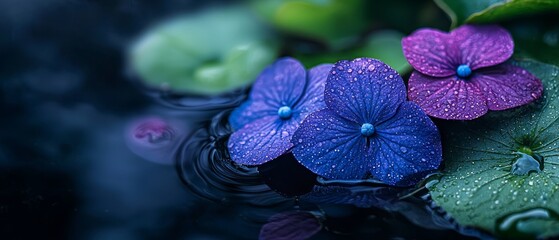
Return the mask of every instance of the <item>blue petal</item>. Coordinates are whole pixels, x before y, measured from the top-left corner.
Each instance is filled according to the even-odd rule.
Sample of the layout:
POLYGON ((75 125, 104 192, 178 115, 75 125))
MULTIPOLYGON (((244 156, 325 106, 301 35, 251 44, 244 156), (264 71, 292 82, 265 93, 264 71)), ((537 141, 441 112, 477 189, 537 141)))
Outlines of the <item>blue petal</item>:
POLYGON ((288 106, 293 107, 303 94, 306 84, 306 72, 304 67, 296 60, 292 58, 284 58, 277 61, 273 64, 262 71, 253 86, 250 98, 254 101, 261 101, 271 106, 279 107, 284 106, 288 106))
POLYGON ((325 88, 325 102, 328 107, 343 117, 361 123, 371 123, 379 121, 383 121, 393 116, 399 104, 405 101, 406 97, 406 89, 402 79, 396 71, 384 63, 375 59, 363 58, 350 61, 341 61, 336 63, 329 76, 325 88))
POLYGON ((425 176, 438 168, 442 160, 442 150, 440 136, 438 131, 435 125, 417 105, 411 102, 406 102, 400 105, 396 114, 390 119, 377 126, 377 135, 376 140, 379 144, 379 149, 375 156, 371 166, 373 176, 378 179, 388 184, 402 186, 407 186, 415 184, 425 176))
POLYGON ((367 140, 360 134, 360 125, 355 122, 350 121, 339 116, 328 108, 320 111, 310 114, 303 122, 294 135, 292 141, 295 145, 292 151, 299 162, 313 172, 326 178, 339 179, 360 179, 365 177, 369 171, 366 160, 373 156, 376 148, 374 141, 367 147, 367 140))
POLYGON ((264 69, 255 82, 248 100, 242 104, 239 108, 235 109, 229 117, 229 121, 233 129, 239 129, 252 122, 267 116, 277 116, 279 107, 288 106, 292 108, 301 97, 305 88, 306 82, 306 73, 304 68, 297 60, 290 58, 284 58, 277 61, 273 64, 264 69))
POLYGON ((293 134, 299 125, 300 118, 296 117, 286 121, 280 119, 276 116, 269 116, 252 122, 246 125, 231 135, 228 142, 228 147, 231 159, 238 164, 251 165, 259 165, 274 159, 288 151, 292 146, 290 140, 293 134))
POLYGON ((250 123, 268 116, 272 117, 273 116, 278 117, 278 107, 269 105, 261 101, 257 101, 247 100, 239 107, 234 110, 231 114, 229 118, 229 122, 234 130, 237 130, 250 123))
POLYGON ((300 111, 305 117, 308 114, 325 108, 327 106, 324 102, 324 91, 327 78, 332 68, 333 64, 322 64, 310 69, 307 76, 308 80, 304 95, 299 101, 296 105, 296 110, 300 111))

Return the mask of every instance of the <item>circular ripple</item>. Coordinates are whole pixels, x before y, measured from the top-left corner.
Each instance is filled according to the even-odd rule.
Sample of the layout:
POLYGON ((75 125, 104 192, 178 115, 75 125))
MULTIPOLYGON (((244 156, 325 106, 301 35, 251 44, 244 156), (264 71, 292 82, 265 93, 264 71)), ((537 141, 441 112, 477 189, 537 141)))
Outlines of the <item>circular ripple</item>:
POLYGON ((242 88, 234 91, 219 95, 213 96, 175 94, 177 93, 155 91, 151 92, 152 97, 157 100, 162 104, 168 107, 185 111, 204 112, 210 112, 221 111, 239 106, 246 98, 247 94, 247 88, 242 88))
POLYGON ((179 175, 186 186, 194 193, 200 197, 217 202, 228 202, 232 201, 245 203, 255 206, 268 208, 290 202, 290 200, 281 196, 269 188, 265 183, 255 167, 248 167, 236 164, 230 160, 226 147, 226 143, 231 131, 227 123, 227 117, 230 111, 225 111, 214 117, 208 127, 199 130, 195 132, 187 139, 183 142, 176 155, 177 169, 179 175))

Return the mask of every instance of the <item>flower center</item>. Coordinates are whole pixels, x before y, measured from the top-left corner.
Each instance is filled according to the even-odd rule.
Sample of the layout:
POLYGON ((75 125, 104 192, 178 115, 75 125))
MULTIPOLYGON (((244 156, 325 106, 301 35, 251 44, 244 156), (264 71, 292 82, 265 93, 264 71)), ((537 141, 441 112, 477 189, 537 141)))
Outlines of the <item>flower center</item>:
POLYGON ((472 72, 471 68, 466 64, 461 64, 463 65, 459 65, 456 70, 456 74, 461 78, 466 78, 470 76, 472 72))
POLYGON ((281 119, 286 120, 290 118, 291 118, 292 114, 292 109, 288 106, 283 106, 278 109, 278 115, 281 119))
POLYGON ((368 123, 363 123, 361 127, 361 134, 366 137, 369 137, 373 135, 375 131, 375 127, 372 124, 368 123))

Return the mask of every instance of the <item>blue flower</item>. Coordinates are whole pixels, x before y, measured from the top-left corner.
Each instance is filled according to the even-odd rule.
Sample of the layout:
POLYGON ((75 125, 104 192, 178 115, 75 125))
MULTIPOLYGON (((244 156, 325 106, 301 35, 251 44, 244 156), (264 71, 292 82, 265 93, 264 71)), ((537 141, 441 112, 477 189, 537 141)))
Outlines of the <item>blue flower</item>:
POLYGON ((414 103, 406 101, 406 89, 402 79, 395 70, 378 60, 364 58, 351 61, 341 61, 335 64, 327 78, 324 97, 327 108, 308 115, 291 140, 295 145, 292 151, 300 163, 315 173, 329 179, 363 179, 371 176, 389 185, 406 186, 414 184, 421 178, 437 169, 442 160, 442 151, 440 136, 436 127, 423 111, 414 103))
POLYGON ((244 103, 231 114, 229 121, 233 129, 237 130, 229 138, 228 147, 231 158, 236 163, 248 165, 259 165, 274 159, 290 150, 294 146, 290 141, 293 134, 307 115, 318 110, 325 108, 323 98, 325 81, 333 64, 325 64, 314 67, 307 72, 297 60, 290 58, 283 58, 266 68, 257 79, 253 87, 248 100, 244 103))

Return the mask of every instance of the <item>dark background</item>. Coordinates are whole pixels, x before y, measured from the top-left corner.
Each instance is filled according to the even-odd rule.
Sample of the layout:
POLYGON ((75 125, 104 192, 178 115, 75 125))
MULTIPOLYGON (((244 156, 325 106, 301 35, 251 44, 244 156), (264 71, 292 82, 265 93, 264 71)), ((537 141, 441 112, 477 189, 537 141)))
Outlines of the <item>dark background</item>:
POLYGON ((136 117, 151 113, 164 111, 126 77, 124 53, 129 43, 152 23, 175 14, 189 12, 216 1, 177 0, 155 1, 123 0, 119 1, 55 0, 0 0, 0 235, 0 239, 24 239, 40 237, 50 239, 167 239, 219 236, 228 236, 226 230, 215 231, 195 222, 209 212, 220 209, 203 209, 208 204, 198 204, 181 184, 173 166, 148 162, 130 152, 123 142, 126 124, 136 117))

